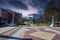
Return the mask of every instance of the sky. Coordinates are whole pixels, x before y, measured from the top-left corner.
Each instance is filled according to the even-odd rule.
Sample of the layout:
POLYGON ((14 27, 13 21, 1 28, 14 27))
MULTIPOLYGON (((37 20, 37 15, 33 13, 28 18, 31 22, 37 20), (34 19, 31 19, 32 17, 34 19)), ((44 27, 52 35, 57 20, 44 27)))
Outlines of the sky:
MULTIPOLYGON (((47 5, 47 3, 51 2, 52 0, 0 0, 0 7, 6 9, 14 11, 20 13, 22 13, 23 17, 28 17, 29 14, 44 14, 44 11, 47 5)), ((59 1, 57 0, 53 0, 53 3, 54 2, 56 7, 59 8, 60 8, 59 3, 59 1)))

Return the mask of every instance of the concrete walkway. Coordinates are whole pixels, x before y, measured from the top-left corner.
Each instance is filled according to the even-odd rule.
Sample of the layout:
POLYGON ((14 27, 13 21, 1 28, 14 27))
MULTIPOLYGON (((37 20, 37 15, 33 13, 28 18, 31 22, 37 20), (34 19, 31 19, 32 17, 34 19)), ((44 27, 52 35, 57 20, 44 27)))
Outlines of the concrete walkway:
POLYGON ((0 28, 0 34, 2 34, 2 33, 12 29, 16 27, 3 27, 5 28, 0 28))
MULTIPOLYGON (((25 31, 26 27, 22 27, 24 28, 19 29, 16 33, 11 36, 13 37, 22 38, 25 32, 24 29, 25 31)), ((7 39, 10 40, 17 40, 15 39, 7 39)))

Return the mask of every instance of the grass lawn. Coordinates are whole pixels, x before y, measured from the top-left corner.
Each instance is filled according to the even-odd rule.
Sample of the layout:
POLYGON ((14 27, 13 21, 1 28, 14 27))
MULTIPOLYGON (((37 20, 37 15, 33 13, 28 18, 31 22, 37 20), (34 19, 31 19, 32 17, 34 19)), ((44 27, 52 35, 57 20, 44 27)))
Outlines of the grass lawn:
POLYGON ((41 23, 37 24, 37 23, 33 25, 40 26, 47 26, 49 25, 45 23, 41 23))

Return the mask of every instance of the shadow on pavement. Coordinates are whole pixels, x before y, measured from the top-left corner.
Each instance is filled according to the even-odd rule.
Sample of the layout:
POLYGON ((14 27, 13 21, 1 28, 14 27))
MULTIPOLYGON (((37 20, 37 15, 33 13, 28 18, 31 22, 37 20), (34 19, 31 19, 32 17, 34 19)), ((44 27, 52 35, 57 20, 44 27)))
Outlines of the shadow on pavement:
POLYGON ((12 39, 19 40, 32 40, 32 38, 19 38, 8 36, 4 35, 0 35, 0 38, 12 39))
POLYGON ((5 26, 0 26, 0 28, 3 28, 7 26, 5 26))

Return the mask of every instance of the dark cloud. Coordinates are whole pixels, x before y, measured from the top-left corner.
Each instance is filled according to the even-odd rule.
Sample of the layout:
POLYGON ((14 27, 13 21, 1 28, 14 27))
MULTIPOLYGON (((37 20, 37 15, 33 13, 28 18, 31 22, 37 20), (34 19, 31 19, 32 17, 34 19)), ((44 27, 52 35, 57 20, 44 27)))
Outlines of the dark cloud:
POLYGON ((50 1, 46 0, 32 0, 31 6, 32 5, 34 7, 43 7, 50 1))
POLYGON ((0 2, 3 6, 4 3, 6 6, 11 5, 9 6, 14 6, 25 10, 29 9, 27 7, 27 5, 26 5, 20 1, 14 0, 0 0, 0 2))
POLYGON ((54 2, 55 7, 59 9, 60 9, 60 0, 53 0, 54 2))
POLYGON ((44 11, 46 7, 49 2, 53 2, 55 7, 60 9, 60 0, 0 0, 0 7, 2 7, 8 9, 15 9, 13 8, 17 9, 15 8, 19 9, 28 10, 28 5, 32 6, 32 8, 37 8, 39 13, 45 13, 42 11, 44 11))
MULTIPOLYGON (((25 3, 22 3, 21 0, 0 0, 0 3, 7 5, 8 5, 12 6, 10 5, 23 9, 28 9, 27 6, 26 4, 25 6, 25 3)), ((44 8, 46 4, 49 0, 30 0, 32 1, 28 4, 30 5, 37 8, 41 7, 44 8)), ((27 0, 22 0, 25 2, 25 1, 30 2, 27 0)))

